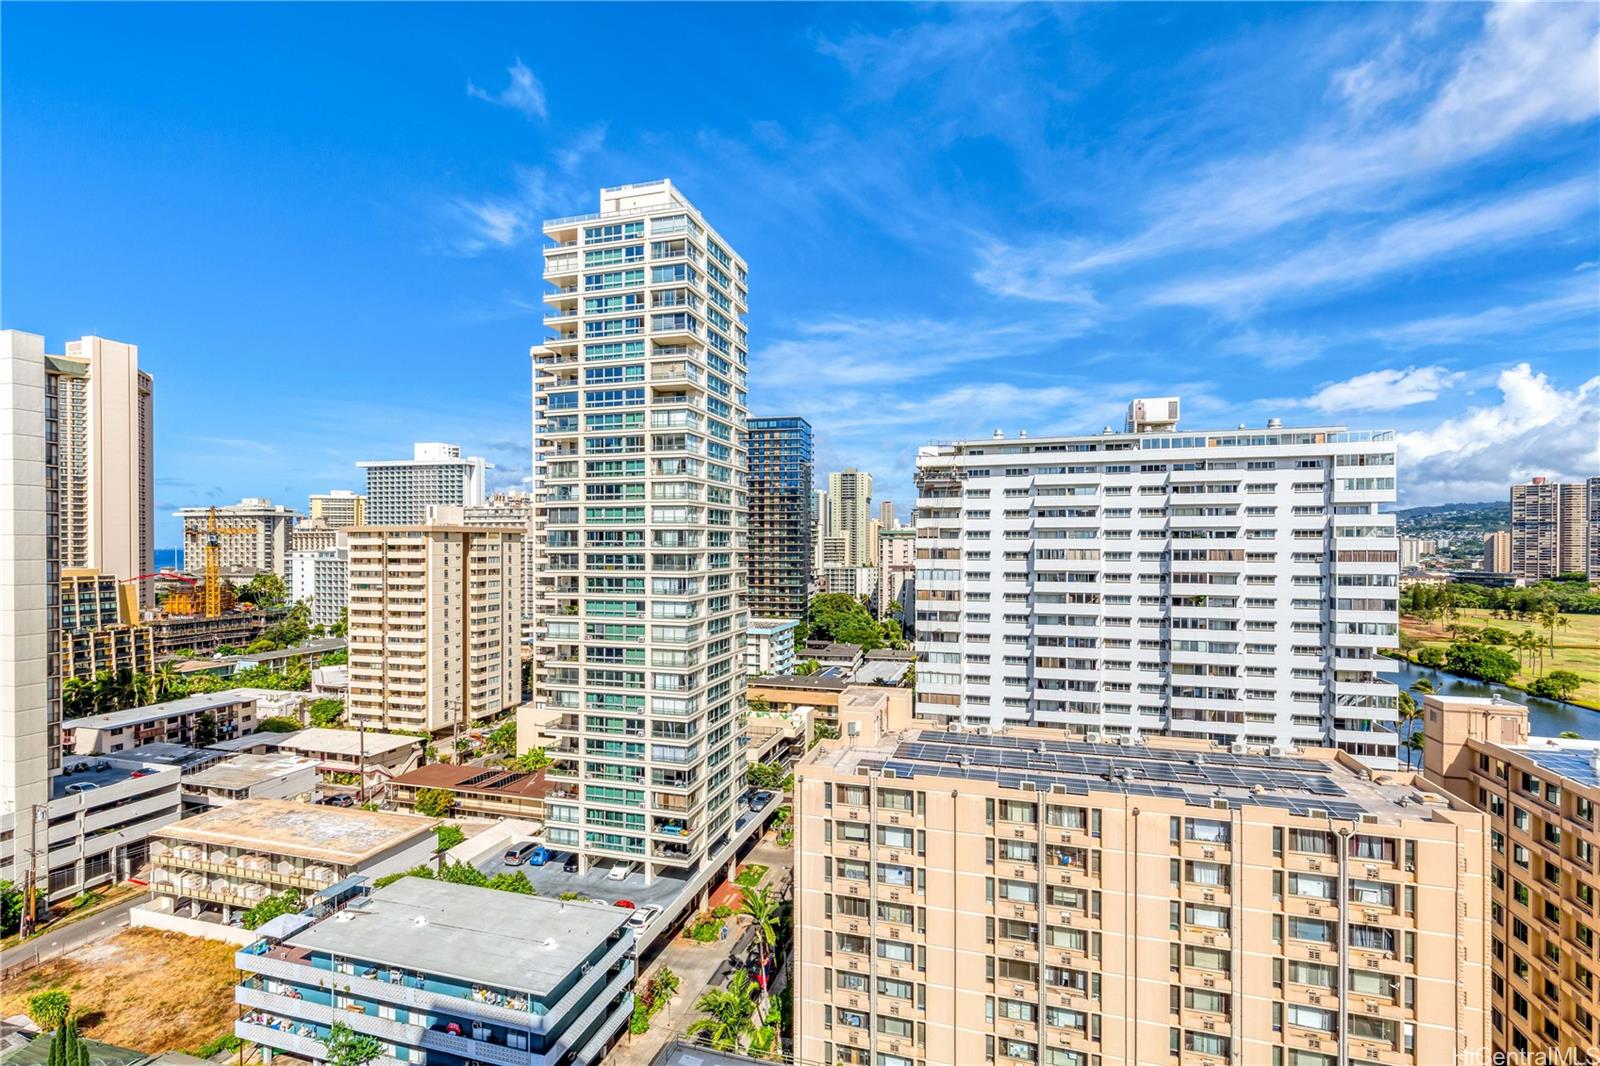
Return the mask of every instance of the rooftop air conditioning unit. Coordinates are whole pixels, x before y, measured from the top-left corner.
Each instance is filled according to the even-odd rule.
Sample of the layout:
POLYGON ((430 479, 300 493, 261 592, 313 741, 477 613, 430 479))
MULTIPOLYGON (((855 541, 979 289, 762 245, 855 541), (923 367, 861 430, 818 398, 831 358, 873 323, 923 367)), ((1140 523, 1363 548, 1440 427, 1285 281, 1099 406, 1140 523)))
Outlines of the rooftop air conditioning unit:
POLYGON ((1086 743, 1097 744, 1103 742, 1103 735, 1098 732, 1090 732, 1084 735, 1086 743))
POLYGON ((1248 754, 1249 747, 1244 741, 1235 741, 1230 744, 1230 750, 1233 754, 1240 755, 1248 754))

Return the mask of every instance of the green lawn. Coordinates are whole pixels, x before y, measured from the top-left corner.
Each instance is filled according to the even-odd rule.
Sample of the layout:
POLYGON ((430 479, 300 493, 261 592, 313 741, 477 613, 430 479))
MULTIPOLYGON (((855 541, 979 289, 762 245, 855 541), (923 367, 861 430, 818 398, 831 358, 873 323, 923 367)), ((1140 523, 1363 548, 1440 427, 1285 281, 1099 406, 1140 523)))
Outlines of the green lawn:
MULTIPOLYGON (((1511 683, 1523 688, 1540 673, 1559 669, 1571 671, 1584 677, 1584 684, 1572 698, 1573 702, 1600 709, 1600 615, 1565 614, 1567 626, 1556 629, 1554 655, 1547 647, 1541 664, 1534 656, 1527 656, 1524 668, 1511 683)), ((1515 634, 1524 631, 1531 631, 1546 640, 1549 632, 1535 622, 1526 622, 1493 617, 1484 609, 1459 609, 1455 621, 1459 624, 1482 628, 1493 627, 1515 634)), ((1402 617, 1402 632, 1431 646, 1446 647, 1451 639, 1443 621, 1427 623, 1416 617, 1402 617)), ((1513 649, 1505 648, 1514 657, 1518 655, 1513 649)))
POLYGON ((755 888, 766 874, 768 870, 768 866, 757 863, 752 863, 741 868, 734 879, 734 883, 744 887, 755 888))

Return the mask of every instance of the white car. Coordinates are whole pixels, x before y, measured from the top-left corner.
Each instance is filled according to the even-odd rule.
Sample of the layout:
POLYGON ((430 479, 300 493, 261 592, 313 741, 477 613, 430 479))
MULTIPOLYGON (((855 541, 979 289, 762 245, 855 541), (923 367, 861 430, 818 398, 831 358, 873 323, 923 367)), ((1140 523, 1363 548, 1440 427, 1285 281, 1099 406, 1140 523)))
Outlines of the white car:
POLYGON ((75 783, 67 786, 65 790, 66 794, 73 795, 81 794, 98 788, 99 786, 94 783, 85 782, 81 783, 75 783))
POLYGON ((629 861, 619 861, 613 865, 607 874, 607 879, 613 881, 624 881, 637 869, 637 864, 629 861))
POLYGON ((627 926, 638 932, 642 932, 660 916, 664 908, 658 905, 645 905, 634 910, 626 922, 627 926))

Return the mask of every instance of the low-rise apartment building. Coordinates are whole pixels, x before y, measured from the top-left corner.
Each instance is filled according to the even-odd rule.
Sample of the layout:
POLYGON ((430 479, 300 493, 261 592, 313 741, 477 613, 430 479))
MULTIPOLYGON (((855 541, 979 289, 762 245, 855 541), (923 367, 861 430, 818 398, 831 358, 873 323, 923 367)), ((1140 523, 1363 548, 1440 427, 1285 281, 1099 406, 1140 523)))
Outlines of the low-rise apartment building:
POLYGON ((441 820, 415 815, 255 798, 215 808, 156 830, 150 843, 151 891, 164 909, 179 916, 197 918, 218 912, 226 925, 238 910, 251 908, 268 896, 294 889, 304 898, 323 891, 352 874, 382 875, 427 861, 434 847, 433 829, 441 820))
POLYGON ((1494 1062, 1568 1061, 1559 1056, 1600 1045, 1600 996, 1596 975, 1600 970, 1600 870, 1597 866, 1596 810, 1600 805, 1600 741, 1529 736, 1526 708, 1499 699, 1427 696, 1423 706, 1424 766, 1428 779, 1487 814, 1491 845, 1491 1021, 1494 1062))
POLYGON ((553 789, 542 771, 532 773, 467 765, 436 764, 417 768, 390 781, 387 797, 392 804, 403 809, 414 809, 420 792, 428 790, 445 790, 452 794, 453 800, 448 816, 494 819, 509 818, 542 823, 545 817, 545 796, 553 789))
POLYGON ((314 727, 287 733, 263 732, 251 733, 212 745, 217 749, 241 753, 284 753, 311 759, 316 763, 322 793, 345 791, 371 795, 381 790, 388 781, 416 767, 423 756, 423 742, 419 737, 373 731, 314 727))
POLYGON ((1294 757, 1241 754, 1185 737, 1097 743, 1064 739, 1058 729, 926 730, 863 699, 841 704, 842 740, 821 742, 796 769, 797 1061, 898 1066, 1161 1064, 1279 1066, 1425 1066, 1480 1060, 1488 1041, 1488 830, 1482 813, 1415 785, 1413 774, 1375 775, 1346 753, 1314 748, 1294 757))
POLYGON ((305 802, 314 799, 318 787, 317 761, 294 754, 245 754, 236 755, 184 778, 182 785, 183 801, 186 812, 191 813, 255 798, 290 800, 305 802))
POLYGON ((145 744, 160 742, 202 747, 252 731, 260 719, 272 716, 260 706, 262 700, 284 695, 274 690, 243 688, 180 698, 163 703, 63 721, 61 731, 63 749, 82 755, 100 755, 132 750, 145 744))
POLYGON ((233 1031, 240 1038, 276 1052, 320 1062, 329 1058, 326 1042, 334 1022, 377 1039, 383 1047, 379 1062, 478 1063, 499 1066, 584 1066, 601 1061, 632 1011, 634 937, 623 909, 584 902, 565 902, 407 876, 352 903, 346 908, 283 937, 263 939, 236 955, 243 977, 235 996, 243 1012, 233 1031))

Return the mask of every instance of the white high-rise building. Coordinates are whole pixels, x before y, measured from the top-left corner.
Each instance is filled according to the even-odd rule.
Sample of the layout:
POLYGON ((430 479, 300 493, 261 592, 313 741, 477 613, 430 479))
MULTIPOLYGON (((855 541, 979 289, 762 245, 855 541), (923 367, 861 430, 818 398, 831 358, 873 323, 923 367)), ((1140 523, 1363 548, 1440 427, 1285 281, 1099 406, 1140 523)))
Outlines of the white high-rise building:
POLYGON ((578 850, 583 864, 635 859, 650 879, 671 870, 698 872, 734 840, 741 777, 746 643, 747 404, 746 265, 669 180, 601 190, 599 212, 545 223, 546 324, 556 334, 533 349, 535 532, 539 540, 535 701, 558 715, 547 728, 558 737, 549 774, 560 790, 546 797, 548 844, 578 850))
POLYGON ((872 475, 849 467, 847 470, 828 474, 828 537, 842 538, 845 544, 845 565, 862 567, 876 565, 874 554, 876 549, 871 517, 872 475))
POLYGON ((340 613, 348 604, 348 551, 346 547, 335 546, 314 550, 290 552, 288 582, 291 600, 309 602, 311 624, 330 626, 338 622, 340 613))
POLYGON ((1102 735, 1170 733, 1266 747, 1333 744, 1377 766, 1395 766, 1397 689, 1381 676, 1392 664, 1378 653, 1398 642, 1395 518, 1378 510, 1395 499, 1394 434, 1327 427, 1178 431, 1176 398, 1134 401, 1126 429, 1089 436, 1003 437, 924 447, 918 455, 916 614, 919 715, 974 725, 1057 725, 1072 733, 1102 735))
MULTIPOLYGON (((250 531, 223 535, 218 538, 220 564, 224 577, 249 577, 259 573, 272 573, 287 579, 292 530, 299 514, 286 506, 273 504, 269 498, 246 497, 238 503, 215 507, 217 527, 250 531)), ((178 510, 174 515, 182 520, 184 533, 184 561, 187 572, 198 575, 203 573, 206 540, 211 518, 212 507, 191 507, 178 510)))
POLYGON ((413 459, 366 461, 355 464, 366 470, 367 484, 364 522, 368 525, 411 525, 425 522, 429 505, 480 506, 484 500, 487 469, 494 468, 481 457, 463 457, 459 445, 429 442, 413 444, 413 459))

